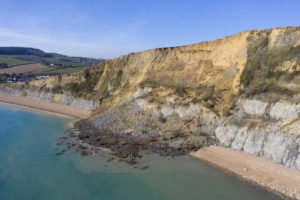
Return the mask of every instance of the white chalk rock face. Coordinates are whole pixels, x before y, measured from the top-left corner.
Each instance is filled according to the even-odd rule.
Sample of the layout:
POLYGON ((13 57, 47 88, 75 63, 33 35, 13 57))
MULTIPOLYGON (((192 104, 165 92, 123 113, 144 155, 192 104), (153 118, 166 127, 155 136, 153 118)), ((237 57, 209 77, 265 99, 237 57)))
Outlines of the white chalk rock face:
POLYGON ((164 117, 169 117, 172 113, 173 115, 174 110, 170 107, 163 107, 161 110, 161 112, 164 117))
POLYGON ((0 94, 5 94, 17 96, 24 96, 26 93, 25 97, 37 100, 45 101, 50 102, 57 103, 74 106, 78 107, 92 110, 97 108, 99 106, 99 102, 94 101, 90 101, 80 98, 76 98, 69 94, 54 94, 50 92, 41 92, 29 90, 24 91, 13 89, 9 90, 2 90, 1 89, 0 94))
POLYGON ((300 153, 295 161, 295 163, 293 167, 299 170, 300 170, 300 153))
POLYGON ((271 107, 270 114, 271 117, 274 118, 279 119, 283 119, 296 118, 300 116, 300 104, 291 104, 283 102, 277 102, 276 104, 271 107))
POLYGON ((253 99, 245 99, 247 100, 242 100, 242 107, 244 110, 246 114, 256 116, 262 116, 265 112, 268 105, 268 103, 253 99))
POLYGON ((189 110, 187 108, 181 107, 177 107, 179 108, 175 108, 174 111, 175 112, 176 112, 181 119, 184 119, 187 114, 189 114, 189 110))
POLYGON ((273 133, 269 133, 264 144, 263 151, 263 158, 278 163, 282 163, 283 158, 288 145, 290 144, 290 142, 287 136, 283 134, 277 133, 279 134, 273 133))
POLYGON ((258 100, 248 99, 239 99, 236 105, 237 109, 231 118, 224 118, 215 131, 216 138, 217 138, 221 145, 240 151, 244 151, 263 158, 267 160, 300 170, 300 104, 293 104, 286 102, 278 102, 269 106, 268 102, 263 102, 258 100), (249 129, 250 123, 248 122, 254 122, 257 127, 253 130, 249 129), (265 116, 270 116, 270 118, 265 118, 265 116), (236 125, 230 125, 234 123, 236 125))
POLYGON ((243 150, 247 152, 258 156, 262 149, 262 146, 264 141, 265 133, 266 135, 265 131, 260 128, 256 128, 254 131, 250 132, 245 142, 245 146, 244 144, 243 150))
POLYGON ((239 129, 231 145, 231 149, 232 148, 236 150, 242 150, 244 144, 246 139, 248 136, 248 129, 247 127, 243 127, 239 129))
POLYGON ((237 126, 230 125, 222 127, 217 127, 216 132, 215 131, 217 139, 221 142, 220 143, 226 147, 228 147, 230 146, 238 131, 239 130, 237 126))

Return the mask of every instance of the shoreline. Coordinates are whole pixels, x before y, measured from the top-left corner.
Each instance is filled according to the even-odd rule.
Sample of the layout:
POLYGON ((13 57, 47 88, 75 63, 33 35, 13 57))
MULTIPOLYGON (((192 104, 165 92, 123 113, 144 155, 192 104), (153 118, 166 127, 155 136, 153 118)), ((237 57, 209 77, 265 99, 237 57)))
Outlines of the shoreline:
MULTIPOLYGON (((300 200, 300 171, 283 166, 252 155, 245 152, 241 152, 226 148, 215 146, 210 146, 201 149, 195 152, 191 152, 187 155, 203 161, 211 165, 221 169, 248 182, 255 184, 280 194, 288 198, 300 200)), ((30 98, 0 94, 0 102, 22 106, 39 110, 40 111, 57 115, 66 116, 77 119, 83 119, 89 117, 91 110, 81 108, 72 106, 36 100, 30 98)))
POLYGON ((288 198, 298 200, 300 199, 300 171, 278 164, 268 161, 245 152, 235 151, 235 150, 217 146, 210 146, 188 154, 190 156, 203 161, 211 165, 221 169, 233 175, 241 178, 246 181, 257 185, 265 188, 272 191, 280 194, 288 198))
POLYGON ((84 119, 89 117, 91 113, 91 110, 81 108, 73 106, 49 102, 38 100, 32 99, 30 98, 17 96, 7 95, 0 94, 0 102, 22 106, 24 106, 30 108, 37 109, 44 112, 49 112, 54 114, 67 116, 73 118, 80 119, 84 119))

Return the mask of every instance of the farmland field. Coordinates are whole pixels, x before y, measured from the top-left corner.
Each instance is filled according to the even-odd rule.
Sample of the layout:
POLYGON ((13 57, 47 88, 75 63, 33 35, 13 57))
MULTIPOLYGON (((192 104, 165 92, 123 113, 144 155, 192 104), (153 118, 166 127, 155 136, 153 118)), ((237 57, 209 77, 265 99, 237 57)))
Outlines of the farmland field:
POLYGON ((8 67, 11 67, 20 65, 31 64, 35 62, 28 60, 23 60, 19 59, 14 56, 8 55, 0 55, 0 63, 6 63, 8 67))
POLYGON ((15 74, 24 73, 33 72, 31 71, 40 70, 48 67, 41 64, 37 63, 34 64, 29 64, 21 65, 13 67, 0 69, 0 74, 2 73, 6 73, 10 74, 15 73, 15 74))

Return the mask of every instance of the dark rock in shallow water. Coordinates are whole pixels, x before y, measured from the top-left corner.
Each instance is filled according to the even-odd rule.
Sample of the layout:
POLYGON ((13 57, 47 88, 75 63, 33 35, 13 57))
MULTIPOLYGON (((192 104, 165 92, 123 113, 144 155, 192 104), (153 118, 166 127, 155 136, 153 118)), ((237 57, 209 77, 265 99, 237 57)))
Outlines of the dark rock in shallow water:
MULTIPOLYGON (((109 149, 112 153, 110 154, 112 157, 119 158, 119 160, 132 164, 136 163, 138 158, 142 157, 142 154, 147 153, 156 153, 160 155, 165 157, 169 156, 171 157, 183 155, 191 151, 195 151, 204 145, 204 146, 209 145, 210 142, 206 142, 205 144, 197 144, 197 146, 190 144, 186 144, 184 143, 180 145, 175 146, 171 146, 172 140, 152 140, 151 137, 146 137, 136 136, 120 133, 115 133, 102 131, 98 132, 93 132, 94 128, 89 130, 90 126, 82 126, 85 128, 77 127, 76 132, 78 134, 71 134, 72 138, 80 141, 76 147, 80 153, 80 154, 85 155, 92 154, 96 148, 100 147, 101 148, 109 149), (87 146, 91 146, 88 148, 83 148, 87 146)), ((73 148, 76 146, 72 144, 73 148)))
POLYGON ((144 166, 140 168, 141 170, 145 170, 149 168, 149 166, 144 166))
POLYGON ((121 158, 132 157, 134 158, 139 156, 138 153, 138 148, 134 146, 127 144, 125 145, 119 146, 115 149, 112 150, 114 150, 114 154, 121 158))
POLYGON ((65 151, 67 150, 63 149, 59 152, 56 152, 56 155, 62 155, 64 152, 65 154, 65 151))
POLYGON ((79 151, 81 156, 85 156, 89 155, 89 152, 88 151, 84 149, 80 149, 79 151))
POLYGON ((128 164, 133 165, 137 163, 137 161, 136 160, 132 158, 127 157, 125 158, 120 158, 117 160, 124 162, 126 162, 128 164))
POLYGON ((78 138, 79 136, 79 139, 86 139, 90 137, 90 135, 86 133, 82 133, 84 134, 79 134, 78 138))

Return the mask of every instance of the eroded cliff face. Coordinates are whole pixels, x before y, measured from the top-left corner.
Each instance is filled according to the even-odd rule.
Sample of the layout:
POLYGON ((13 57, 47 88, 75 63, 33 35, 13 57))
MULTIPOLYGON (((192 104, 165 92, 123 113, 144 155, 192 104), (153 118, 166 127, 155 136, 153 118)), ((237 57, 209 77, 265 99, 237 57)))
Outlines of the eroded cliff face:
POLYGON ((233 36, 218 40, 180 47, 163 48, 127 55, 102 63, 82 72, 32 82, 25 84, 4 85, 0 86, 2 92, 93 109, 93 114, 90 118, 77 123, 76 128, 88 138, 91 134, 96 140, 92 143, 96 145, 97 135, 108 132, 112 134, 143 138, 149 141, 177 149, 190 151, 211 144, 218 144, 251 153, 269 160, 299 169, 299 128, 300 54, 300 27, 287 27, 283 28, 243 32, 233 36))
POLYGON ((215 133, 220 145, 238 150, 247 152, 271 161, 291 167, 300 170, 300 103, 294 104, 284 101, 280 101, 273 103, 265 102, 254 99, 239 99, 232 116, 219 120, 215 133))
POLYGON ((87 100, 83 98, 78 97, 74 97, 70 92, 59 94, 54 93, 49 90, 43 91, 37 88, 27 88, 22 85, 21 83, 21 87, 15 87, 17 86, 11 87, 4 87, 0 88, 0 94, 10 95, 15 96, 22 96, 30 98, 37 100, 40 100, 55 103, 63 104, 77 107, 84 108, 90 110, 96 109, 99 105, 99 102, 91 100, 87 100))

